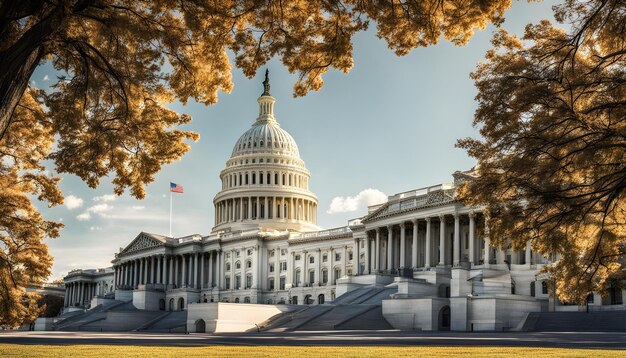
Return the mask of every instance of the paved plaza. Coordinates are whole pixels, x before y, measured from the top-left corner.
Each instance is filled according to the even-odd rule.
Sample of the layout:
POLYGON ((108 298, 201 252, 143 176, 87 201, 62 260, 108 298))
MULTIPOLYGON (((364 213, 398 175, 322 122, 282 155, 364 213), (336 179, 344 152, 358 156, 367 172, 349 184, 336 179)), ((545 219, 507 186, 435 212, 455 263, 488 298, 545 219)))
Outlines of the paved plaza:
POLYGON ((127 332, 109 333, 79 332, 30 332, 6 331, 0 333, 0 344, 76 345, 81 344, 114 345, 173 346, 239 345, 326 346, 331 345, 342 346, 488 346, 552 347, 571 348, 601 348, 626 349, 626 332, 577 332, 487 333, 439 332, 427 333, 392 331, 332 331, 276 333, 218 334, 172 334, 127 332))

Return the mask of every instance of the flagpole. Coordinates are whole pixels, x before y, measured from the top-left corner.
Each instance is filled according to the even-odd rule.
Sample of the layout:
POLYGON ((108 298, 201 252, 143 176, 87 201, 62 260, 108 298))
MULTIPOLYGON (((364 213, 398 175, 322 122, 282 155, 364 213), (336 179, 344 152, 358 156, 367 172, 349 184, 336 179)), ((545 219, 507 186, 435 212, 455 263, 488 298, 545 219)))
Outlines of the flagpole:
POLYGON ((170 187, 170 204, 169 221, 169 237, 172 237, 172 192, 170 187))

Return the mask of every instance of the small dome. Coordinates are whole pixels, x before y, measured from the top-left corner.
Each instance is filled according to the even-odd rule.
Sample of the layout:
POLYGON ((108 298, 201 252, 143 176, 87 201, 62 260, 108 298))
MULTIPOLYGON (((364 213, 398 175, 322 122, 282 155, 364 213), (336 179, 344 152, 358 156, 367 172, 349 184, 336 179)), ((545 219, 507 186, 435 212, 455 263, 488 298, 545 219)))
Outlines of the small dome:
POLYGON ((266 152, 270 151, 277 154, 278 153, 300 159, 299 152, 296 142, 290 134, 281 128, 279 124, 273 119, 268 121, 258 121, 238 139, 233 149, 231 158, 240 155, 261 152, 266 152))

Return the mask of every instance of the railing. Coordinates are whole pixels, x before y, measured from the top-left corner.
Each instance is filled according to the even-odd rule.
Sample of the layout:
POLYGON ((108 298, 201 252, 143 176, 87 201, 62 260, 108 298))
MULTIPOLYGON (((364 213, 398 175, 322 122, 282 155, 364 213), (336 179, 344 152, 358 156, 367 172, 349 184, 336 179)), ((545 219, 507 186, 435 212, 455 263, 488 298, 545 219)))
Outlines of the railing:
POLYGON ((309 232, 303 233, 298 236, 300 238, 309 238, 322 237, 336 235, 347 234, 352 232, 350 228, 348 227, 339 227, 341 228, 336 228, 315 232, 309 232))
POLYGON ((405 193, 399 194, 391 198, 399 201, 390 203, 387 208, 383 212, 383 214, 396 212, 416 208, 423 207, 429 205, 443 204, 452 202, 454 199, 454 189, 443 185, 438 185, 440 186, 428 188, 428 193, 417 196, 409 196, 405 193), (437 191, 433 188, 439 189, 437 191))

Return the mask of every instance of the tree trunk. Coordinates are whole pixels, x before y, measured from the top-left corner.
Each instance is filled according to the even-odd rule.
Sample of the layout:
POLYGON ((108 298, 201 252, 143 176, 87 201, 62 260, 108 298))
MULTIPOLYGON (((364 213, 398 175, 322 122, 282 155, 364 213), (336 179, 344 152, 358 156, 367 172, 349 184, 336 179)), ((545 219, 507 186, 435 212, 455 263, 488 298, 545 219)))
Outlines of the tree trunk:
POLYGON ((17 41, 0 53, 0 142, 7 132, 13 114, 29 83, 32 74, 44 55, 44 44, 55 31, 61 26, 61 22, 63 18, 63 6, 56 6, 49 11, 41 20, 26 31, 17 41))

